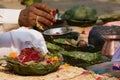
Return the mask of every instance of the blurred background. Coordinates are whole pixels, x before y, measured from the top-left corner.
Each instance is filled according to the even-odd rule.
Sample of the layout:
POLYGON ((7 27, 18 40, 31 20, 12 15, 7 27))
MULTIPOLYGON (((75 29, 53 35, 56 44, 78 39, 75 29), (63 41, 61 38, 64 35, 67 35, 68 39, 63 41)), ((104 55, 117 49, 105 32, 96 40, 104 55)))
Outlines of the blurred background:
MULTIPOLYGON (((107 14, 116 13, 120 13, 120 0, 43 0, 43 4, 44 3, 48 5, 52 8, 58 8, 61 12, 65 11, 65 10, 70 8, 71 6, 78 5, 84 5, 89 6, 96 9, 97 10, 99 14, 107 14)), ((20 4, 20 0, 0 0, 0 8, 10 8, 19 9, 23 9, 24 7, 24 6, 20 4)))

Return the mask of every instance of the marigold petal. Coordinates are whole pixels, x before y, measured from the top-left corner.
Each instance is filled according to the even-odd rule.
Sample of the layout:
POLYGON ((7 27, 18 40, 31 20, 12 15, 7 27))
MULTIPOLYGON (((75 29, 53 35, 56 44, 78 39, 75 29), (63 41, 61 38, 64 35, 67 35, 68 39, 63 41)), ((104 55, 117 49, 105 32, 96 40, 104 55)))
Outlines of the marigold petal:
POLYGON ((51 59, 54 61, 58 61, 58 57, 56 56, 55 56, 51 59))
POLYGON ((17 53, 15 52, 10 52, 9 57, 16 58, 17 57, 17 53))
POLYGON ((65 67, 69 67, 70 65, 66 63, 64 65, 65 67))

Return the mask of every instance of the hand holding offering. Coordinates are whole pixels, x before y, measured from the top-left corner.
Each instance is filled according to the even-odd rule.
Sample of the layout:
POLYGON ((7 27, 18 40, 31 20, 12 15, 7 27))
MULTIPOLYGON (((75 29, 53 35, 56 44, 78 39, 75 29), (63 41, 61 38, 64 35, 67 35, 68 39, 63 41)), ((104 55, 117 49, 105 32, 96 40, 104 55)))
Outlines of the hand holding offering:
POLYGON ((45 27, 45 26, 49 26, 54 25, 52 24, 56 21, 53 14, 52 15, 53 10, 52 10, 46 5, 42 3, 35 3, 31 5, 22 10, 19 17, 19 22, 20 26, 24 26, 32 28, 35 26, 39 27, 38 28, 43 30, 45 27))

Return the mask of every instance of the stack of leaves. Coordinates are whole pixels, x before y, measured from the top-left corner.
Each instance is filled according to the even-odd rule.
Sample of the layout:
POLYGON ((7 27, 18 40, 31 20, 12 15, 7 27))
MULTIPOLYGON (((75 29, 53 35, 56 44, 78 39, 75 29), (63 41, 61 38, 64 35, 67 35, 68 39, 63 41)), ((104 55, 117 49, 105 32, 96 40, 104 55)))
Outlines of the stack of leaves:
POLYGON ((60 53, 63 55, 64 61, 65 62, 71 65, 85 68, 91 65, 92 65, 103 62, 107 61, 109 59, 104 60, 106 59, 103 59, 103 58, 100 53, 101 52, 96 52, 92 53, 88 52, 74 51, 61 51, 60 53))
POLYGON ((35 50, 37 49, 31 48, 26 48, 22 50, 20 54, 21 55, 15 56, 17 57, 13 57, 11 56, 3 58, 7 61, 7 65, 5 67, 14 72, 15 73, 22 75, 43 75, 57 70, 60 65, 61 65, 62 61, 63 60, 61 55, 59 54, 52 53, 48 54, 44 54, 39 51, 35 50))
POLYGON ((86 26, 95 24, 95 23, 98 18, 98 14, 96 10, 87 6, 74 6, 70 8, 71 9, 66 10, 64 14, 62 15, 62 19, 67 21, 69 25, 78 26, 84 26, 85 27, 86 26))

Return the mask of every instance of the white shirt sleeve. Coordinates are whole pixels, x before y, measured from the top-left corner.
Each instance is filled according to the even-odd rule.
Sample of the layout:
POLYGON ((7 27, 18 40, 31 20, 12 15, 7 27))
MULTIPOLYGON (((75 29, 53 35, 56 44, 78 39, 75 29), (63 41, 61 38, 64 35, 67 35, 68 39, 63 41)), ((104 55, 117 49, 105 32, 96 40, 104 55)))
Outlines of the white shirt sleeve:
POLYGON ((7 23, 14 24, 18 24, 18 20, 19 16, 21 10, 19 9, 0 9, 0 24, 7 23))
POLYGON ((22 49, 30 47, 34 47, 38 50, 42 51, 44 53, 48 53, 48 49, 47 48, 46 43, 42 34, 41 32, 40 34, 40 32, 33 29, 29 29, 25 27, 21 27, 15 30, 13 30, 0 34, 0 58, 4 56, 8 56, 10 52, 15 52, 19 54, 22 49))

